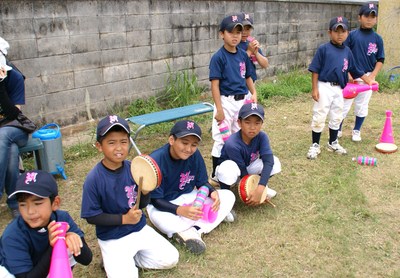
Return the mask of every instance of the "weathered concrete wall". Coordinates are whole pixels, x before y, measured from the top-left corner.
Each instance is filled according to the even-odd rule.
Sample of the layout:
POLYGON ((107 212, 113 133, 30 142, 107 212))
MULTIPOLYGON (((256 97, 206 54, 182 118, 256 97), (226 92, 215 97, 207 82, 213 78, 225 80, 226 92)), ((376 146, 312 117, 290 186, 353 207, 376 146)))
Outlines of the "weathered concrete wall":
POLYGON ((378 32, 382 37, 384 41, 385 47, 385 60, 384 69, 387 70, 395 66, 400 66, 400 15, 400 0, 380 0, 379 4, 378 21, 378 32))
POLYGON ((167 62, 173 70, 193 69, 202 83, 208 84, 208 66, 211 56, 222 44, 218 32, 219 23, 226 14, 241 11, 253 13, 255 20, 254 36, 261 42, 270 62, 268 70, 260 70, 259 75, 263 77, 298 66, 304 66, 309 63, 318 45, 327 40, 328 20, 334 16, 343 15, 351 19, 352 28, 356 26, 359 3, 349 3, 345 1, 239 1, 163 1, 159 0, 89 1, 55 0, 48 1, 2 0, 0 4, 0 33, 11 45, 9 56, 26 76, 26 94, 27 104, 23 110, 35 121, 45 123, 54 121, 63 126, 86 121, 104 115, 115 105, 125 105, 134 99, 154 94, 163 87, 168 72, 167 62))

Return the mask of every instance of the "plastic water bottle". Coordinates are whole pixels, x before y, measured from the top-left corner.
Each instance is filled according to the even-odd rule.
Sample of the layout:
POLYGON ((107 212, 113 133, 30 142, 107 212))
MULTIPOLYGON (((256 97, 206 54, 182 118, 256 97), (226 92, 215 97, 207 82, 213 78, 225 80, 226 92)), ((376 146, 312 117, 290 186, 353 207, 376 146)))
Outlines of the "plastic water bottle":
POLYGON ((209 192, 209 191, 208 187, 204 186, 201 186, 198 191, 193 206, 202 208, 205 201, 208 196, 209 192))
POLYGON ((225 121, 222 121, 219 125, 219 130, 221 134, 222 138, 224 142, 230 137, 231 133, 228 126, 225 121))
POLYGON ((377 159, 372 157, 364 156, 358 156, 357 158, 355 157, 352 158, 353 161, 357 161, 358 164, 362 165, 377 166, 377 159))

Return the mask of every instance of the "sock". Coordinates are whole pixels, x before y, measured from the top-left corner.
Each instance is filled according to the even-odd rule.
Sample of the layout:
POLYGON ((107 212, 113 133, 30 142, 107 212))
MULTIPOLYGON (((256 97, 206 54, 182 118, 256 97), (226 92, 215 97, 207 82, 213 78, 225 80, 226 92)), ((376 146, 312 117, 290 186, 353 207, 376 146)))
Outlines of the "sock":
POLYGON ((337 140, 338 130, 329 129, 329 144, 333 144, 331 143, 337 140))
POLYGON ((217 165, 219 158, 220 157, 216 157, 212 156, 212 172, 211 176, 214 177, 215 175, 215 171, 218 164, 217 165))
POLYGON ((312 131, 312 144, 316 143, 319 144, 321 135, 321 132, 317 133, 317 132, 312 131))
POLYGON ((365 118, 366 117, 360 117, 356 116, 355 124, 354 129, 355 130, 360 130, 365 118))
POLYGON ((220 182, 219 181, 220 187, 220 189, 228 189, 229 191, 230 187, 230 186, 224 183, 220 182))

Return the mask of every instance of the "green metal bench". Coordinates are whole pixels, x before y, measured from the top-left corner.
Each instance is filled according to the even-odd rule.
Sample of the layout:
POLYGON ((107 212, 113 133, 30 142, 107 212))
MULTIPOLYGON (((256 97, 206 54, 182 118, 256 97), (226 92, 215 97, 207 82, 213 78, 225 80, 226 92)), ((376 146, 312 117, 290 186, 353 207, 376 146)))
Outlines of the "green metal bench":
POLYGON ((164 122, 166 122, 195 115, 211 112, 213 111, 213 104, 206 102, 202 102, 204 103, 199 103, 166 110, 149 113, 137 116, 130 117, 125 120, 140 126, 133 132, 133 138, 131 138, 131 142, 137 153, 140 154, 140 151, 135 143, 137 137, 139 133, 144 127, 164 122))
POLYGON ((24 146, 19 148, 19 153, 21 154, 29 152, 33 152, 36 166, 37 169, 42 169, 42 167, 40 159, 39 150, 43 149, 44 147, 43 143, 42 142, 39 138, 32 138, 30 135, 27 144, 24 146))

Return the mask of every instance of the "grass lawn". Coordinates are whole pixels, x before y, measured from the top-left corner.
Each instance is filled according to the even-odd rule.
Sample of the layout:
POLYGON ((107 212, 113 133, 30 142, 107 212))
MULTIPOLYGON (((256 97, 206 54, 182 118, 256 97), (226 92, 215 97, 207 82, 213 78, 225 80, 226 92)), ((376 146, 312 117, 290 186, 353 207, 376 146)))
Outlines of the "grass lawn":
MULTIPOLYGON (((205 254, 198 256, 192 255, 176 244, 180 252, 180 262, 175 269, 164 271, 141 270, 140 277, 353 277, 400 277, 400 162, 399 153, 382 154, 375 151, 375 146, 379 141, 385 120, 385 110, 393 110, 393 127, 395 139, 400 138, 400 95, 393 93, 374 93, 370 105, 370 109, 362 130, 362 142, 357 143, 351 142, 351 131, 354 119, 350 117, 346 119, 341 144, 348 150, 348 155, 342 156, 328 152, 325 147, 328 131, 326 125, 321 140, 322 152, 315 161, 308 160, 306 156, 311 140, 312 99, 310 93, 291 98, 273 97, 265 101, 266 119, 263 128, 269 135, 274 153, 282 161, 282 172, 271 179, 269 185, 279 193, 273 201, 277 208, 266 205, 254 208, 247 207, 237 198, 235 206, 239 221, 232 223, 223 223, 208 235, 203 236, 207 246, 205 254), (377 167, 359 165, 351 159, 357 155, 374 156, 378 161, 377 167)), ((86 234, 86 239, 94 254, 93 262, 87 268, 79 265, 74 269, 74 277, 106 277, 100 266, 101 258, 93 227, 80 218, 80 208, 82 185, 87 173, 101 158, 89 145, 81 144, 65 151, 67 180, 57 177, 63 202, 62 209, 68 210, 86 234)), ((155 129, 146 128, 136 142, 144 154, 165 144, 172 122, 155 129)), ((204 133, 200 149, 210 170, 212 139, 209 130, 211 123, 211 114, 196 117, 204 133)), ((11 218, 2 198, 0 227, 2 231, 11 218)), ((130 160, 135 155, 132 150, 130 160)), ((237 186, 234 191, 237 196, 237 186)))

